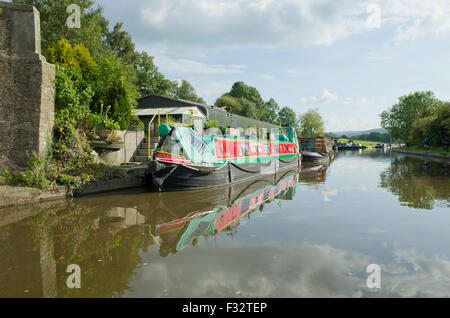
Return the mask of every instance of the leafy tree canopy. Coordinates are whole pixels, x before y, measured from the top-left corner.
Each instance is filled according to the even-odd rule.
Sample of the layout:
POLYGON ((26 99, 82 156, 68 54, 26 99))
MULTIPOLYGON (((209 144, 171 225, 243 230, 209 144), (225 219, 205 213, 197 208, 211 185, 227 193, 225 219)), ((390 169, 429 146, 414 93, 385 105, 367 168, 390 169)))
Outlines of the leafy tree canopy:
POLYGON ((432 115, 442 102, 436 98, 433 92, 429 91, 422 92, 416 92, 400 97, 398 103, 394 105, 388 110, 384 111, 380 114, 381 120, 381 126, 389 131, 393 139, 409 143, 411 143, 410 132, 413 124, 415 120, 432 115))
POLYGON ((431 145, 437 146, 441 146, 442 142, 446 136, 449 137, 450 133, 450 103, 446 102, 441 104, 433 115, 421 118, 416 119, 413 123, 411 127, 410 135, 410 139, 411 143, 417 145, 421 145, 425 137, 430 138, 431 145))
POLYGON ((311 109, 299 116, 299 136, 304 137, 310 137, 323 136, 325 133, 323 120, 320 114, 317 109, 311 109))
POLYGON ((186 80, 182 80, 182 82, 180 83, 176 82, 172 92, 174 98, 187 100, 200 103, 205 103, 205 101, 200 97, 197 94, 194 87, 186 80))
POLYGON ((234 83, 230 91, 226 93, 216 100, 215 105, 220 107, 224 107, 228 112, 275 124, 279 124, 279 119, 278 115, 280 111, 280 108, 276 101, 272 98, 265 102, 256 88, 246 85, 242 80, 234 83))
POLYGON ((278 124, 278 113, 280 112, 280 108, 277 102, 272 98, 270 99, 264 103, 264 110, 262 114, 261 115, 261 120, 267 122, 275 124, 278 124))
POLYGON ((296 113, 289 107, 288 106, 284 106, 280 111, 279 113, 279 117, 280 125, 284 127, 291 127, 296 129, 297 133, 298 133, 299 124, 298 122, 296 113))
POLYGON ((227 95, 223 95, 223 96, 217 99, 215 103, 215 106, 221 107, 225 109, 227 112, 235 114, 241 114, 242 112, 242 106, 238 100, 231 96, 227 95))
POLYGON ((49 62, 61 66, 75 69, 78 72, 83 75, 85 79, 94 77, 97 70, 97 66, 88 49, 82 45, 77 45, 73 46, 69 43, 67 39, 63 38, 59 41, 51 44, 48 50, 49 62))
POLYGON ((66 38, 72 45, 81 44, 88 48, 91 53, 95 56, 104 53, 105 47, 103 44, 103 40, 108 28, 108 21, 102 16, 102 8, 99 6, 94 6, 94 0, 12 0, 13 3, 34 5, 40 13, 41 27, 41 45, 44 56, 47 57, 47 49, 53 43, 57 42, 62 38, 66 38), (77 4, 81 10, 81 28, 70 28, 66 26, 67 20, 70 14, 67 11, 67 7, 72 4, 77 4))

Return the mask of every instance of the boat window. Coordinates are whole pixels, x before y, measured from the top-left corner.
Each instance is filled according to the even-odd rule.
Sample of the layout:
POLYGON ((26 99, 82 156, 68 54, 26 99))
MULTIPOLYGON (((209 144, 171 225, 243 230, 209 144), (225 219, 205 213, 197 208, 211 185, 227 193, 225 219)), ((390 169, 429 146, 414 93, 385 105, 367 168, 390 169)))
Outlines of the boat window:
POLYGON ((241 142, 240 147, 241 145, 241 152, 242 156, 248 156, 250 155, 249 146, 248 142, 241 142))
POLYGON ((170 136, 166 136, 166 137, 160 149, 160 151, 172 154, 181 155, 183 155, 183 150, 176 137, 175 134, 171 134, 170 136))

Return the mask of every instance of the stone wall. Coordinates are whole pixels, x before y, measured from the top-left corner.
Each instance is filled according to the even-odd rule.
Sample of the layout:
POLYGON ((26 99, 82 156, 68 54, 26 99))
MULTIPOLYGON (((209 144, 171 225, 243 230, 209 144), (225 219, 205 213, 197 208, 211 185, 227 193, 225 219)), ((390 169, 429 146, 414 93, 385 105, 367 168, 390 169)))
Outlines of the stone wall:
POLYGON ((25 169, 28 162, 33 156, 45 151, 48 142, 53 128, 54 118, 54 87, 55 69, 53 65, 49 64, 41 54, 40 39, 40 24, 39 13, 33 6, 12 4, 0 1, 0 170, 7 166, 11 169, 25 169))

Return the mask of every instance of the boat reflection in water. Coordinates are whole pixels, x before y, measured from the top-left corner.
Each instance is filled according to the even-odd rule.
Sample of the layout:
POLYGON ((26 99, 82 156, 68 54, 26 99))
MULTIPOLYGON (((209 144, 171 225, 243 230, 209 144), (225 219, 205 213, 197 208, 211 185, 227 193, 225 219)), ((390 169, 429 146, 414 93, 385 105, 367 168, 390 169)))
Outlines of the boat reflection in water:
MULTIPOLYGON (((197 202, 190 200, 189 203, 196 207, 205 203, 205 197, 212 201, 209 202, 211 210, 200 211, 196 210, 186 215, 186 210, 179 211, 169 208, 172 215, 179 215, 183 214, 186 216, 167 221, 158 223, 152 231, 160 237, 160 255, 164 257, 182 250, 186 247, 192 245, 196 245, 200 236, 213 236, 222 231, 230 231, 238 225, 241 218, 246 215, 258 209, 262 210, 264 204, 275 199, 292 200, 298 180, 298 171, 294 170, 277 176, 275 180, 271 177, 261 178, 252 182, 219 190, 214 190, 215 193, 206 193, 202 191, 199 196, 194 196, 197 200, 197 202)), ((156 214, 152 217, 159 218, 167 217, 167 213, 168 207, 174 202, 170 200, 166 202, 159 202, 165 206, 163 215, 156 214)))
POLYGON ((327 172, 330 165, 330 163, 316 163, 302 162, 302 166, 300 174, 300 182, 305 183, 316 184, 321 183, 325 183, 327 175, 327 172))
POLYGON ((145 258, 154 253, 166 256, 197 242, 200 236, 216 234, 230 229, 239 224, 239 219, 257 209, 263 209, 263 204, 276 198, 291 199, 298 179, 298 170, 291 170, 277 175, 263 176, 253 181, 215 189, 184 192, 149 193, 142 189, 124 191, 64 201, 50 202, 16 208, 2 209, 0 216, 0 287, 0 297, 122 297, 129 291, 129 286, 138 267, 145 266, 145 258), (82 288, 67 289, 67 267, 71 264, 78 264, 82 272, 82 288))

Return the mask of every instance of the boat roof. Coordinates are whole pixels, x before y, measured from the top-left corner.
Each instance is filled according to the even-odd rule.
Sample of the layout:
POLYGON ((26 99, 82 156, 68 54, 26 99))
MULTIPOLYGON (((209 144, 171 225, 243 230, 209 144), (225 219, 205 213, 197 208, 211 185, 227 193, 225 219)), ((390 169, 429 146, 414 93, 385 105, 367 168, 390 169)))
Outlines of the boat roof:
POLYGON ((317 139, 322 139, 325 137, 319 136, 317 137, 300 137, 298 138, 304 140, 317 139))
MULTIPOLYGON (((206 119, 206 117, 197 107, 193 106, 191 107, 169 107, 161 109, 160 115, 165 116, 166 114, 171 115, 193 114, 193 115, 197 117, 201 117, 206 119)), ((158 109, 154 108, 145 108, 143 109, 136 109, 135 111, 135 115, 140 116, 152 116, 158 113, 158 109)))

